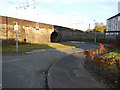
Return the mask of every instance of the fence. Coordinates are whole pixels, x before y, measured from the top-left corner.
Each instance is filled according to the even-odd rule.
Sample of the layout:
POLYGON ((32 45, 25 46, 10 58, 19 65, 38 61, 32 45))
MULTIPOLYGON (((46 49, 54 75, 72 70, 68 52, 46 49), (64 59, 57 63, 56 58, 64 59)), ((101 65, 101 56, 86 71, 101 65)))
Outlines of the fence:
POLYGON ((120 31, 106 31, 105 34, 106 34, 106 38, 113 39, 120 39, 120 31))
MULTIPOLYGON (((112 43, 112 42, 120 40, 120 39, 119 37, 118 39, 119 35, 116 35, 115 37, 115 34, 113 38, 111 35, 107 36, 106 33, 102 33, 96 32, 96 42, 103 43, 112 43), (112 38, 111 39, 111 37, 112 37, 112 38)), ((95 37, 95 33, 94 32, 86 33, 86 32, 82 34, 81 37, 80 41, 83 41, 94 42, 95 37)))

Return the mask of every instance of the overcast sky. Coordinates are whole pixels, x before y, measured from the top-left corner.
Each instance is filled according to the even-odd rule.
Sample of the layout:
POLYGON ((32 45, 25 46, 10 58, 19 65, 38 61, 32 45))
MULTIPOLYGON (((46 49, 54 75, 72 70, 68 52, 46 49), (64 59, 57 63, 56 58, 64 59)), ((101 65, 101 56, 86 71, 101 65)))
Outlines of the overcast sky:
MULTIPOLYGON (((40 21, 38 22, 46 23, 50 24, 63 26, 73 28, 84 30, 86 30, 89 26, 89 24, 91 24, 91 28, 93 28, 94 24, 93 25, 94 21, 92 20, 96 20, 96 22, 104 22, 102 23, 106 24, 106 19, 107 19, 112 16, 117 14, 118 12, 118 1, 120 0, 34 0, 38 3, 35 9, 34 10, 33 6, 32 6, 26 9, 22 8, 17 10, 17 16, 16 14, 15 7, 17 6, 24 5, 26 2, 26 0, 4 0, 0 0, 0 15, 4 16, 15 17, 19 18, 24 19, 35 21, 40 21)), ((34 2, 31 0, 27 0, 31 4, 34 2)))

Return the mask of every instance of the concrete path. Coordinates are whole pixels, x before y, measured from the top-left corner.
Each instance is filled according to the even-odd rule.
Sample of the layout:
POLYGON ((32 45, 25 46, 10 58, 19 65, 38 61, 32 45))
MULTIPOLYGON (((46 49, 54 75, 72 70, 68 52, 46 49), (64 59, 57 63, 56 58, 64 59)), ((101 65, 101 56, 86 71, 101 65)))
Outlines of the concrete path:
POLYGON ((52 66, 49 71, 48 74, 47 80, 48 82, 48 87, 51 88, 108 88, 105 85, 100 82, 96 81, 92 75, 91 77, 91 74, 83 67, 83 63, 85 62, 83 62, 85 58, 84 59, 84 54, 82 53, 78 53, 80 54, 76 54, 70 55, 68 56, 63 58, 57 62, 53 65, 52 66))

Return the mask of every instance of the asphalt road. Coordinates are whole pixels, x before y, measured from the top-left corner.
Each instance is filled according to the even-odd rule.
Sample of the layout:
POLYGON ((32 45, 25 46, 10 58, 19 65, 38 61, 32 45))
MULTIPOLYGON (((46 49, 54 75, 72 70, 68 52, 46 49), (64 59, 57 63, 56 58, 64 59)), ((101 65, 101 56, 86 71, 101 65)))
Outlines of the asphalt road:
POLYGON ((77 42, 68 42, 70 43, 74 43, 80 46, 76 48, 60 49, 52 49, 44 50, 46 49, 39 50, 35 50, 32 52, 27 53, 27 55, 21 55, 11 56, 13 55, 8 56, 6 55, 2 57, 2 87, 5 88, 47 88, 46 77, 47 77, 47 73, 51 65, 62 58, 71 54, 78 53, 83 51, 83 49, 94 49, 98 48, 98 46, 94 44, 81 43, 77 42))

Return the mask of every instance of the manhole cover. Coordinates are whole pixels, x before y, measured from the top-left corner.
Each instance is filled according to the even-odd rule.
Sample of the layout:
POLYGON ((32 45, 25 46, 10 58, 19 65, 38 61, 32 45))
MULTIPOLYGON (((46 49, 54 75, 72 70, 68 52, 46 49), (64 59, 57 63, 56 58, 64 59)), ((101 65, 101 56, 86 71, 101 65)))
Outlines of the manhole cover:
POLYGON ((45 70, 40 70, 39 73, 40 73, 44 74, 48 72, 45 70))

